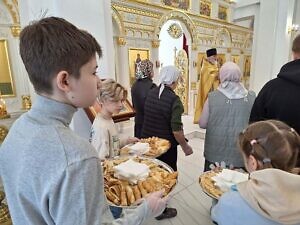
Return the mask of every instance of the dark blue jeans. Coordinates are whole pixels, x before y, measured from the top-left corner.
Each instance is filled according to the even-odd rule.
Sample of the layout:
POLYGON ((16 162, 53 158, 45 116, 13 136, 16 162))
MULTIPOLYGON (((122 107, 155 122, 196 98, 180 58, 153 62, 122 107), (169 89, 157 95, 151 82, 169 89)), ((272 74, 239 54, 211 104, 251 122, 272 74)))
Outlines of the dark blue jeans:
POLYGON ((121 207, 109 206, 112 214, 114 218, 115 219, 121 218, 120 217, 122 212, 122 208, 121 207))

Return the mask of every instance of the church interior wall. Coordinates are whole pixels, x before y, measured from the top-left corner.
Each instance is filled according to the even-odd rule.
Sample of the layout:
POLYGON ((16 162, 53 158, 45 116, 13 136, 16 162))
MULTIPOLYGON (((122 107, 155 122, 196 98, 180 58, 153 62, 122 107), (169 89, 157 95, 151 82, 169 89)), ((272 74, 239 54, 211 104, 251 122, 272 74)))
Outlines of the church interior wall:
POLYGON ((0 5, 0 38, 8 38, 9 54, 11 59, 11 67, 17 96, 6 98, 9 112, 19 111, 22 106, 21 95, 31 95, 34 101, 35 93, 27 78, 26 72, 18 52, 18 36, 12 36, 12 26, 25 26, 31 20, 40 18, 44 14, 48 16, 59 16, 65 18, 79 27, 92 33, 103 47, 103 57, 99 62, 99 73, 102 78, 113 78, 120 82, 130 91, 130 81, 129 77, 130 69, 129 49, 149 49, 149 59, 154 62, 155 82, 158 83, 158 76, 163 60, 161 60, 162 55, 159 51, 162 41, 159 35, 164 24, 171 20, 177 20, 188 37, 189 61, 189 88, 190 104, 193 104, 197 85, 197 74, 199 67, 199 55, 203 55, 208 48, 216 47, 220 55, 224 57, 224 61, 235 60, 240 67, 243 73, 251 74, 250 79, 246 85, 258 92, 264 83, 275 76, 276 72, 290 57, 290 50, 291 40, 298 32, 287 32, 289 25, 300 23, 300 2, 293 0, 236 0, 236 4, 228 0, 209 0, 209 16, 200 15, 201 0, 193 0, 189 1, 188 11, 164 5, 162 0, 116 0, 106 1, 88 0, 84 2, 68 0, 61 1, 57 0, 34 0, 30 1, 24 0, 1 0, 0 5), (226 8, 226 20, 218 19, 220 7, 226 8), (10 11, 6 4, 14 5, 15 1, 19 4, 10 11), (268 56, 263 52, 268 49, 268 56))
MULTIPOLYGON (((185 33, 190 33, 191 36, 189 46, 189 73, 190 81, 189 86, 197 87, 197 62, 198 53, 204 53, 208 48, 217 47, 219 53, 224 57, 224 61, 231 60, 233 56, 240 58, 238 63, 243 73, 244 70, 244 55, 249 56, 252 50, 252 43, 248 43, 248 47, 245 47, 245 41, 251 37, 253 33, 251 29, 240 26, 230 23, 233 18, 232 11, 235 6, 227 1, 220 0, 212 1, 211 17, 218 17, 218 6, 228 7, 227 16, 227 21, 223 21, 215 18, 210 18, 203 16, 199 16, 199 9, 200 5, 199 1, 191 1, 190 11, 180 10, 158 4, 154 1, 150 1, 146 2, 131 0, 125 2, 121 1, 113 0, 111 5, 121 18, 124 27, 125 33, 124 37, 128 52, 128 48, 147 48, 150 50, 150 59, 155 63, 158 61, 164 63, 163 57, 161 51, 157 56, 157 48, 160 49, 160 46, 163 41, 159 35, 162 28, 169 20, 176 20, 183 24, 186 30, 185 33), (152 43, 152 48, 149 48, 149 43, 152 43), (155 54, 151 53, 155 51, 155 54)), ((155 67, 155 74, 159 74, 159 68, 155 67)), ((157 82, 157 76, 153 80, 157 82)), ((126 74, 128 70, 122 71, 126 74)), ((173 54, 173 51, 167 54, 173 54)), ((130 85, 126 88, 130 89, 130 85)), ((190 96, 197 97, 192 94, 190 96)), ((192 99, 190 102, 194 102, 192 99)))

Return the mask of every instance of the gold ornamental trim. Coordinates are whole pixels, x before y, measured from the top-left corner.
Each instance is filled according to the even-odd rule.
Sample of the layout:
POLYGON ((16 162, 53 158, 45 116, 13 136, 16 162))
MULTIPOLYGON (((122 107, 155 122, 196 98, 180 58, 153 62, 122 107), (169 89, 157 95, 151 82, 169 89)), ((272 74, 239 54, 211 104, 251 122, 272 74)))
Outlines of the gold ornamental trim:
MULTIPOLYGON (((176 11, 184 13, 189 16, 190 16, 195 20, 199 19, 203 21, 203 23, 208 24, 212 23, 217 25, 218 26, 222 25, 226 25, 228 29, 237 29, 240 31, 249 32, 253 32, 253 29, 246 28, 226 21, 221 21, 223 20, 213 18, 209 18, 205 16, 188 11, 179 9, 174 9, 173 7, 165 6, 161 4, 149 3, 144 1, 138 0, 126 0, 126 3, 139 3, 141 7, 142 6, 149 8, 151 7, 152 10, 157 10, 161 9, 163 14, 164 13, 172 11, 176 11)), ((138 9, 139 6, 132 6, 134 5, 128 6, 123 6, 124 3, 117 2, 119 3, 112 3, 112 5, 116 8, 125 12, 131 13, 138 12, 135 14, 145 15, 151 17, 157 18, 161 18, 161 14, 157 13, 158 14, 152 13, 154 12, 144 11, 147 9, 138 9)))
POLYGON ((118 45, 122 46, 126 45, 126 39, 123 37, 118 37, 117 40, 118 45))
POLYGON ((8 9, 10 13, 14 23, 16 24, 20 24, 18 5, 18 4, 17 0, 12 0, 12 2, 10 2, 7 0, 3 0, 3 1, 5 5, 8 9))
POLYGON ((162 15, 158 14, 144 10, 135 8, 128 7, 119 5, 120 4, 112 3, 112 6, 119 11, 127 12, 128 13, 135 14, 139 15, 146 16, 154 18, 160 18, 161 16, 162 15))
POLYGON ((112 6, 111 8, 112 14, 113 19, 114 19, 118 26, 120 33, 120 35, 125 36, 125 27, 123 19, 119 12, 112 6))
POLYGON ((172 23, 167 30, 169 35, 173 38, 176 39, 180 38, 182 36, 183 32, 179 24, 175 23, 172 23))
POLYGON ((20 25, 12 25, 11 27, 10 25, 11 32, 13 36, 14 37, 19 37, 20 35, 21 29, 20 25))
POLYGON ((160 45, 160 40, 152 40, 152 47, 154 48, 158 48, 160 45))
POLYGON ((165 24, 168 20, 172 19, 176 19, 184 23, 189 32, 191 36, 191 41, 194 42, 197 38, 197 34, 196 30, 197 30, 195 25, 192 19, 184 12, 178 10, 174 10, 166 13, 161 17, 155 28, 154 34, 153 35, 154 37, 158 36, 161 30, 163 24, 165 24))
POLYGON ((154 31, 154 27, 151 25, 142 24, 138 24, 134 22, 126 21, 125 23, 125 27, 128 28, 134 29, 137 30, 149 31, 153 32, 154 31))

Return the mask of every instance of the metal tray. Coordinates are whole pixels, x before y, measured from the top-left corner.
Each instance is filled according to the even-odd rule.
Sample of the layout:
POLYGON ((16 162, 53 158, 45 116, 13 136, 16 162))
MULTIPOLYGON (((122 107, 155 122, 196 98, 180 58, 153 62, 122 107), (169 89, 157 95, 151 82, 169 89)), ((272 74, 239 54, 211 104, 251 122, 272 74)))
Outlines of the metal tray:
POLYGON ((199 180, 200 187, 202 188, 202 191, 210 197, 217 200, 220 198, 223 193, 220 189, 217 188, 219 187, 214 186, 214 181, 210 179, 211 175, 212 177, 214 173, 216 176, 218 172, 212 171, 207 171, 200 175, 199 180), (203 180, 204 178, 209 179, 212 185, 211 186, 215 187, 215 191, 221 192, 220 193, 219 195, 214 193, 210 192, 205 185, 204 186, 202 181, 201 183, 202 178, 203 180))
MULTIPOLYGON (((137 158, 143 160, 147 160, 156 164, 160 167, 166 170, 167 172, 171 173, 175 172, 174 171, 170 166, 163 162, 157 159, 148 157, 140 156, 126 155, 128 156, 117 156, 113 158, 109 159, 106 160, 111 161, 122 159, 126 159, 137 158)), ((112 202, 108 199, 107 200, 109 205, 111 206, 123 208, 129 208, 127 209, 135 208, 140 204, 141 204, 142 200, 141 202, 140 200, 138 204, 134 204, 127 206, 125 206, 117 205, 112 202)), ((176 182, 167 194, 168 195, 173 191, 178 182, 178 178, 177 176, 176 182)))

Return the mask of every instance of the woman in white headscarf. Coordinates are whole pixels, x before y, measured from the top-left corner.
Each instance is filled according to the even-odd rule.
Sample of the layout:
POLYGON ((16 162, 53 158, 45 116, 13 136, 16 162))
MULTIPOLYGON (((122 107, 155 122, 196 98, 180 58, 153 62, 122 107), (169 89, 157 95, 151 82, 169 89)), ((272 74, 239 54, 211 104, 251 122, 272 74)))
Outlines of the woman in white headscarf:
MULTIPOLYGON (((187 143, 184 136, 181 116, 184 110, 182 103, 174 91, 181 73, 175 66, 166 66, 161 69, 160 76, 160 85, 149 91, 145 104, 144 111, 144 120, 142 132, 142 138, 146 138, 154 136, 170 140, 171 146, 169 150, 158 158, 160 160, 172 167, 174 171, 177 171, 177 147, 179 143, 186 156, 193 153, 192 148, 187 143)), ((156 218, 159 220, 176 216, 177 212, 175 208, 167 208, 161 215, 156 218)))
POLYGON ((203 111, 199 121, 199 126, 202 128, 206 128, 206 134, 204 152, 205 162, 204 171, 210 170, 209 166, 215 162, 219 162, 224 161, 227 166, 232 165, 235 167, 243 167, 243 162, 242 157, 237 149, 236 142, 237 135, 245 128, 248 122, 252 106, 255 99, 255 92, 246 90, 241 81, 241 71, 237 64, 230 62, 226 62, 220 69, 220 84, 217 90, 210 93, 204 105, 203 111))

